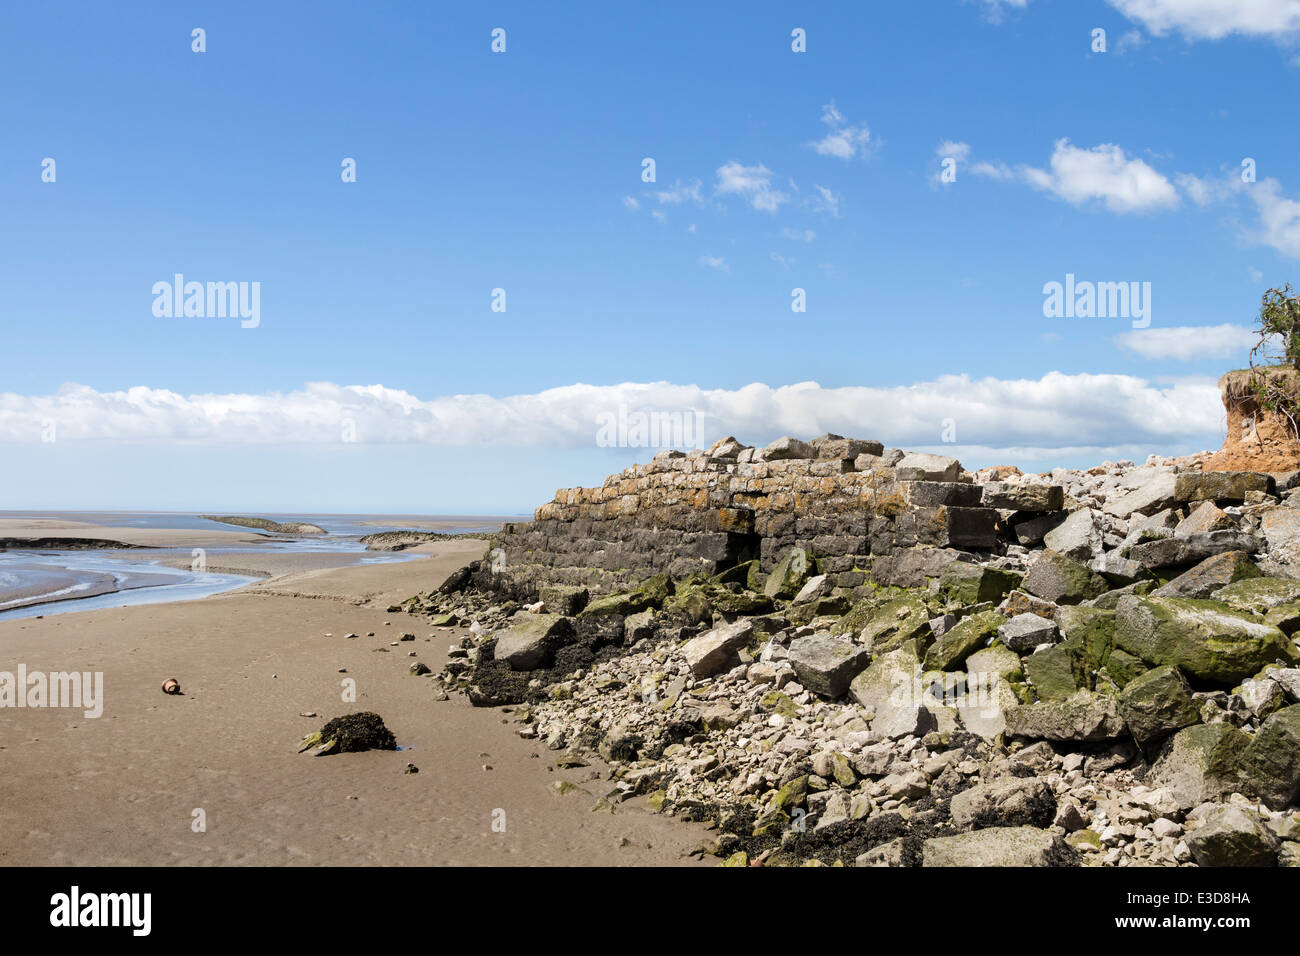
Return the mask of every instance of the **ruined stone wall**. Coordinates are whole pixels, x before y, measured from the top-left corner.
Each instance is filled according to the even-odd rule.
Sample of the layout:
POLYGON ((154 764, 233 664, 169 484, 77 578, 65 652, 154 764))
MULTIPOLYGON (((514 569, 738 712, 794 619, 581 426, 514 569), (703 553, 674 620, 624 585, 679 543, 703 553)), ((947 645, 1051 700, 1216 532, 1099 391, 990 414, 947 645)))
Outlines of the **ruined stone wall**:
POLYGON ((995 496, 985 500, 985 489, 953 459, 888 451, 873 443, 828 437, 808 443, 785 439, 759 451, 726 439, 708 452, 659 454, 650 462, 608 477, 601 487, 563 489, 536 511, 533 522, 506 525, 493 543, 497 564, 524 595, 532 583, 572 583, 608 589, 664 572, 676 577, 714 573, 756 558, 766 573, 795 546, 808 549, 824 572, 865 571, 878 583, 914 586, 937 574, 963 551, 996 552, 1017 516, 1062 508, 1060 490, 1053 496, 1032 485, 1030 495, 995 485, 995 496))

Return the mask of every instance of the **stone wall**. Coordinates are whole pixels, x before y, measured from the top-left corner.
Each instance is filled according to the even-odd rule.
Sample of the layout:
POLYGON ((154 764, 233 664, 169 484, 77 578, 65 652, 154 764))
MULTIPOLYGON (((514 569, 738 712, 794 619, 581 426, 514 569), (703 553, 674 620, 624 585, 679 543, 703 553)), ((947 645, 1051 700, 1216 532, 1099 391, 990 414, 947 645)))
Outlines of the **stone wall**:
POLYGON ((811 552, 823 572, 861 571, 879 583, 914 587, 966 552, 989 558, 1014 541, 1014 526, 1063 509, 1062 489, 1033 482, 981 484, 954 459, 884 449, 879 443, 824 436, 807 443, 787 438, 759 450, 726 438, 706 452, 665 452, 610 477, 600 487, 560 489, 553 500, 537 508, 533 522, 506 525, 492 543, 496 585, 526 597, 540 583, 584 584, 604 591, 663 572, 676 577, 715 573, 756 558, 766 573, 796 546, 811 552))

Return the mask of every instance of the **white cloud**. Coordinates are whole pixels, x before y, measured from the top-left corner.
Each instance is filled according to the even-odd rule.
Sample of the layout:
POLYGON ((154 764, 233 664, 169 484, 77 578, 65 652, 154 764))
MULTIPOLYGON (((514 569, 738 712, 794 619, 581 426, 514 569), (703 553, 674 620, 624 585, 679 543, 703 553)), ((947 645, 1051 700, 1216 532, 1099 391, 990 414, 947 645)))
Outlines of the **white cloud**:
POLYGON ((702 255, 699 260, 700 264, 713 269, 726 272, 730 272, 730 267, 724 258, 707 255, 702 255))
POLYGON ((1244 357, 1258 340, 1258 334, 1246 326, 1223 324, 1214 326, 1168 327, 1130 331, 1115 337, 1119 346, 1148 358, 1186 361, 1203 358, 1223 358, 1244 357))
POLYGON ((1179 380, 1159 386, 1136 376, 1050 373, 1039 379, 976 379, 957 374, 904 386, 826 388, 811 382, 779 387, 756 383, 729 390, 659 382, 596 386, 577 384, 521 396, 457 395, 427 399, 383 386, 344 386, 317 382, 288 393, 187 395, 143 386, 109 393, 70 383, 52 395, 30 396, 0 393, 0 442, 39 443, 46 420, 56 423, 58 441, 219 442, 249 445, 339 443, 343 422, 353 422, 359 443, 452 446, 584 447, 593 444, 598 415, 625 407, 632 411, 699 411, 713 437, 731 433, 752 442, 787 434, 806 437, 828 431, 881 440, 905 449, 937 443, 944 418, 956 419, 960 440, 994 449, 1031 448, 1062 451, 1096 449, 1101 456, 1119 445, 1151 449, 1218 447, 1223 411, 1214 379, 1179 380))
POLYGON ((833 217, 839 217, 840 195, 834 192, 829 188, 814 184, 814 188, 820 197, 814 201, 813 207, 815 211, 827 213, 833 217))
POLYGON ((1119 55, 1123 55, 1131 50, 1139 48, 1145 43, 1145 39, 1141 32, 1137 30, 1133 30, 1125 33, 1116 41, 1113 48, 1113 52, 1119 55))
POLYGON ((936 157, 941 160, 950 158, 960 163, 964 163, 971 154, 971 147, 967 142, 946 140, 940 143, 935 152, 936 157))
POLYGON ((966 170, 976 175, 999 180, 1009 180, 1017 178, 1017 173, 1005 163, 984 161, 972 162, 973 150, 969 143, 963 141, 945 140, 938 145, 935 151, 935 157, 939 160, 941 168, 934 174, 935 181, 942 183, 943 161, 951 159, 957 163, 959 173, 966 170))
POLYGON ((1223 194, 1218 183, 1212 180, 1203 179, 1192 174, 1177 174, 1174 178, 1179 188, 1195 203, 1200 206, 1206 205, 1223 194))
POLYGON ((1280 184, 1275 179, 1267 178, 1253 185, 1248 192, 1257 209, 1260 219, 1259 231, 1255 239, 1292 258, 1300 258, 1300 200, 1292 199, 1282 195, 1280 184))
POLYGON ((1015 171, 1005 163, 982 161, 972 165, 971 170, 974 174, 988 178, 1005 181, 1017 178, 1015 171))
POLYGON ((799 230, 787 227, 782 229, 782 235, 788 239, 810 243, 815 239, 816 233, 810 229, 799 230))
POLYGON ((1300 32, 1300 0, 1109 0, 1110 4, 1130 19, 1139 23, 1152 33, 1160 35, 1175 31, 1191 39, 1219 39, 1232 34, 1271 37, 1277 39, 1291 38, 1300 32))
POLYGON ((952 186, 955 180, 952 176, 948 175, 950 169, 955 165, 954 173, 963 167, 971 154, 971 148, 968 143, 961 141, 946 140, 940 142, 935 151, 935 157, 938 161, 937 167, 931 177, 932 185, 938 185, 946 188, 952 186))
MULTIPOLYGON (((1218 175, 1203 177, 1188 173, 1173 173, 1169 178, 1140 159, 1128 157, 1119 145, 1103 144, 1087 149, 1076 147, 1063 137, 1055 143, 1048 169, 986 161, 973 162, 966 167, 975 175, 999 181, 1020 181, 1079 206, 1096 201, 1114 213, 1138 213, 1179 207, 1183 195, 1199 207, 1238 200, 1246 193, 1254 205, 1258 220, 1252 229, 1242 231, 1245 239, 1271 247, 1287 256, 1300 260, 1300 199, 1285 196, 1278 181, 1269 177, 1249 186, 1241 182, 1238 169, 1222 170, 1218 175)), ((950 141, 939 144, 938 155, 949 149, 970 158, 969 144, 950 141)))
POLYGON ((1065 138, 1056 141, 1048 170, 1025 167, 1020 174, 1030 185, 1051 193, 1075 205, 1080 205, 1092 200, 1100 200, 1110 211, 1118 213, 1141 212, 1164 208, 1175 208, 1179 203, 1178 192, 1169 180, 1140 159, 1129 159, 1118 145, 1102 144, 1090 149, 1075 147, 1065 138))
POLYGON ((770 253, 770 259, 780 265, 783 269, 788 270, 795 260, 787 258, 774 251, 770 253))
POLYGON ((843 115, 833 102, 823 105, 821 121, 824 124, 833 128, 844 126, 846 122, 843 115))
POLYGON ((640 203, 636 198, 629 196, 625 196, 623 199, 623 203, 626 208, 634 211, 640 209, 640 203))
POLYGON ((657 221, 662 224, 666 224, 667 220, 667 214, 662 210, 656 209, 651 211, 650 215, 657 221))
MULTIPOLYGON (((974 175, 998 181, 1021 181, 1077 205, 1096 200, 1117 214, 1178 207, 1182 193, 1200 207, 1230 198, 1239 187, 1234 176, 1225 174, 1215 178, 1204 178, 1188 173, 1174 173, 1170 179, 1140 159, 1127 157, 1122 148, 1113 144, 1103 144, 1087 149, 1074 146, 1064 137, 1055 143, 1048 170, 1022 165, 1014 167, 1002 161, 972 161, 967 168, 974 175)), ((935 153, 942 157, 948 149, 960 154, 960 159, 970 159, 969 144, 946 141, 935 153)))
POLYGON ((822 139, 808 144, 820 155, 831 156, 845 160, 851 159, 861 151, 864 155, 870 141, 870 130, 864 125, 850 125, 832 102, 823 106, 821 121, 832 130, 822 139))
POLYGON ((733 160, 718 168, 716 192, 720 194, 732 194, 741 196, 757 210, 768 212, 776 212, 780 205, 788 201, 789 195, 773 188, 771 184, 772 172, 763 165, 747 166, 733 160))
POLYGON ((687 201, 702 202, 701 191, 702 184, 700 180, 696 179, 688 181, 677 180, 670 188, 655 193, 661 204, 677 205, 687 201))
POLYGON ((981 0, 985 10, 985 15, 988 20, 995 23, 1001 22, 1004 16, 1006 8, 1022 10, 1027 7, 1029 0, 981 0))

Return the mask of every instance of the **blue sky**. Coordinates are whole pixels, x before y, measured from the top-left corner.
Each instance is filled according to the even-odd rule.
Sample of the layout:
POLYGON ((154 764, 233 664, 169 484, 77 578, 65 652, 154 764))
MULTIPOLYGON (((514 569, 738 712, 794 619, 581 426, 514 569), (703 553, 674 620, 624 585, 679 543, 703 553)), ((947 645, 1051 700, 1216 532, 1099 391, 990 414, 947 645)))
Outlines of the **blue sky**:
POLYGON ((970 466, 1010 460, 1039 467, 1216 447, 1222 436, 1214 378, 1244 361, 1260 293, 1293 278, 1300 248, 1300 131, 1294 121, 1300 10, 1295 0, 1113 0, 1109 2, 927 0, 904 4, 660 4, 656 6, 390 3, 363 10, 339 3, 8 6, 1 15, 0 313, 5 345, 0 387, 1 496, 8 507, 525 512, 562 485, 589 484, 655 449, 597 447, 595 418, 619 409, 702 412, 707 440, 731 432, 747 442, 828 430, 937 449, 944 421, 956 423, 952 452, 970 466), (1045 318, 1043 286, 1070 273, 1082 280, 1150 283, 1150 328, 1134 329, 1129 318, 1045 318), (179 272, 188 280, 260 283, 260 320, 155 316, 153 286, 179 272), (938 181, 943 158, 955 160, 956 182, 938 181), (356 159, 357 182, 341 182, 343 159, 356 159), (506 52, 491 52, 493 28, 506 30, 506 52), (806 53, 791 50, 793 28, 806 30, 806 53), (791 312, 792 289, 804 289, 807 311, 791 312), (193 28, 205 30, 206 52, 191 50, 193 28), (656 182, 641 181, 644 158, 654 158, 656 182), (491 310, 493 289, 505 289, 506 311, 491 310), (1106 52, 1093 52, 1093 30, 1106 30, 1106 52), (55 160, 55 182, 41 181, 45 157, 55 160))

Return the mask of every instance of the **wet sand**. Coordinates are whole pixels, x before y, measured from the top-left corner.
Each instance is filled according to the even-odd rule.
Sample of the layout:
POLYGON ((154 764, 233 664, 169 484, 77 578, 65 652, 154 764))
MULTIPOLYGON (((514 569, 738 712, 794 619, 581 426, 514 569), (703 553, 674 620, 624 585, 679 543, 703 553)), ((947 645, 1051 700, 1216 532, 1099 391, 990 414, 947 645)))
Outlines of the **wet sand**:
MULTIPOLYGON (((165 586, 174 583, 173 577, 162 574, 150 574, 146 572, 133 572, 122 580, 111 574, 81 571, 69 572, 61 568, 42 570, 40 565, 18 565, 6 570, 22 574, 23 583, 12 587, 0 587, 0 612, 51 605, 94 597, 165 586)), ((51 614, 62 609, 52 608, 51 614)))
POLYGON ((378 527, 394 527, 436 531, 446 531, 450 529, 465 528, 495 532, 505 523, 531 520, 531 516, 415 516, 393 515, 380 520, 362 521, 362 525, 378 527))
MULTIPOLYGON (((103 671, 104 714, 89 720, 78 710, 0 709, 0 864, 169 865, 459 864, 564 865, 694 864, 685 854, 705 837, 703 829, 651 814, 640 797, 618 805, 616 814, 591 810, 609 787, 598 767, 559 771, 545 746, 519 738, 501 710, 472 708, 460 698, 437 703, 429 679, 408 674, 411 649, 436 672, 463 630, 429 628, 414 617, 386 612, 387 606, 438 584, 451 570, 483 554, 484 541, 450 540, 412 549, 429 560, 342 568, 300 567, 235 592, 183 603, 147 605, 0 623, 0 669, 103 671), (296 742, 334 716, 357 710, 376 710, 407 750, 317 757, 296 753, 296 742), (587 790, 556 796, 548 785, 563 778, 587 790), (180 681, 185 696, 163 696, 159 684, 170 676, 180 681), (357 702, 340 701, 343 678, 356 680, 357 702), (192 828, 196 808, 206 815, 206 833, 192 828), (497 810, 504 811, 505 833, 492 829, 497 810), (406 630, 418 639, 389 647, 406 630)), ((258 554, 256 558, 297 560, 324 556, 258 554)))
MULTIPOLYGON (((380 552, 314 551, 275 551, 267 549, 258 551, 234 551, 207 554, 207 571, 214 573, 240 574, 258 578, 277 577, 309 571, 338 569, 358 565, 363 559, 387 556, 380 552)), ((138 561, 143 557, 169 567, 188 569, 192 567, 192 558, 188 552, 151 556, 135 551, 105 551, 105 555, 138 561)), ((428 554, 414 548, 401 553, 401 558, 428 561, 428 554)))
POLYGON ((108 574, 72 573, 62 568, 33 562, 29 564, 12 565, 0 570, 0 612, 33 605, 106 594, 116 590, 116 579, 108 574))
MULTIPOLYGON (((56 519, 0 518, 0 538, 29 539, 102 539, 140 547, 169 548, 224 548, 241 547, 264 542, 266 538, 251 531, 200 530, 137 528, 56 519)), ((132 552, 132 558, 141 559, 143 552, 132 552)))

